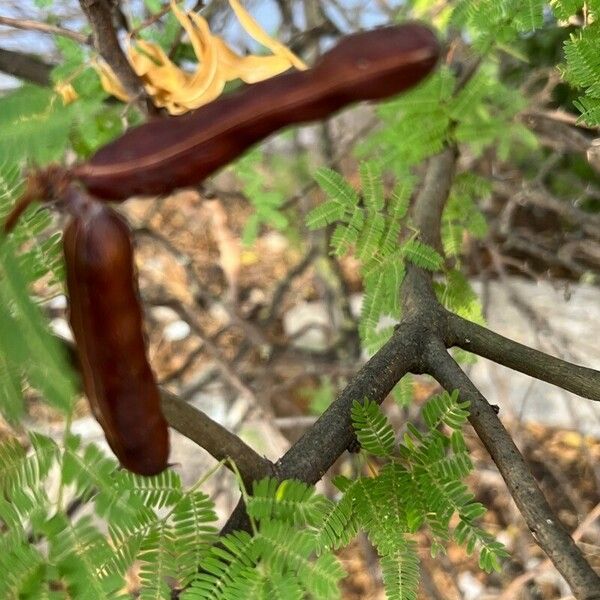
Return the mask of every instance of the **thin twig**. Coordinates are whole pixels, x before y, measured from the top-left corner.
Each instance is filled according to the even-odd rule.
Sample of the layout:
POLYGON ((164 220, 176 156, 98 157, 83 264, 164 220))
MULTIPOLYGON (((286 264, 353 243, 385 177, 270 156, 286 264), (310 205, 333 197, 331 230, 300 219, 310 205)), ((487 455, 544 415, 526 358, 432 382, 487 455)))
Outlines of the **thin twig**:
POLYGON ((456 346, 530 376, 552 384, 591 400, 600 401, 600 371, 571 363, 526 346, 464 319, 454 314, 447 313, 448 327, 445 340, 448 346, 456 346))
MULTIPOLYGON (((551 560, 547 559, 534 568, 529 570, 513 580, 498 598, 498 600, 512 600, 518 596, 518 592, 525 584, 533 579, 552 566, 551 560)), ((590 527, 600 516, 600 504, 597 504, 594 508, 583 520, 578 526, 572 535, 574 541, 578 542, 590 527)))
POLYGON ((167 391, 161 390, 162 408, 169 425, 207 451, 218 461, 228 458, 232 459, 242 475, 243 482, 247 485, 266 476, 275 474, 275 466, 271 462, 257 453, 238 437, 197 409, 167 391))
POLYGON ((0 25, 3 25, 23 30, 34 31, 54 35, 58 35, 69 38, 81 44, 90 45, 92 42, 91 37, 72 30, 67 29, 57 26, 33 20, 12 18, 4 16, 0 16, 0 25))

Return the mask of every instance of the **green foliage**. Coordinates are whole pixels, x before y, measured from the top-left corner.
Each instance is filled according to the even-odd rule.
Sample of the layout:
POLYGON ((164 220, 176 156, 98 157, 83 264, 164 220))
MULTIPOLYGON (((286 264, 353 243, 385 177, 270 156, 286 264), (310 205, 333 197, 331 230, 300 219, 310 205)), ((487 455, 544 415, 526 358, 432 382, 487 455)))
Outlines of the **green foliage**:
POLYGON ((281 521, 267 521, 262 522, 257 537, 257 550, 263 559, 267 571, 274 574, 284 575, 289 572, 293 573, 307 593, 316 598, 340 598, 338 583, 345 573, 338 561, 331 552, 322 552, 317 559, 311 558, 317 550, 316 538, 310 532, 291 529, 288 524, 281 521))
MULTIPOLYGON (((51 222, 50 213, 32 204, 21 218, 13 233, 6 239, 0 234, 0 367, 0 413, 12 424, 17 424, 24 414, 22 390, 25 381, 40 392, 43 399, 64 412, 69 410, 74 397, 70 368, 59 345, 50 332, 35 303, 30 299, 28 286, 42 278, 56 293, 63 278, 63 265, 60 233, 46 233, 51 222)), ((87 54, 72 41, 61 38, 56 41, 65 61, 52 72, 54 82, 70 82, 80 95, 78 101, 66 106, 54 90, 31 85, 25 85, 0 97, 0 217, 2 221, 23 190, 23 170, 28 167, 42 166, 50 162, 60 162, 68 150, 73 148, 81 154, 87 154, 122 131, 122 124, 116 108, 103 105, 97 76, 87 65, 87 54)))
POLYGON ((353 424, 356 431, 357 438, 364 450, 377 456, 390 456, 393 450, 395 443, 395 438, 393 429, 381 411, 376 403, 367 399, 362 403, 355 400, 353 404, 351 414, 353 424))
POLYGON ((382 556, 381 561, 383 580, 388 600, 416 600, 417 594, 413 591, 418 588, 419 578, 419 560, 416 543, 412 540, 405 540, 401 538, 397 548, 395 548, 389 553, 382 556))
POLYGON ((69 148, 74 147, 80 154, 85 155, 117 136, 123 129, 116 107, 104 106, 101 101, 105 95, 101 90, 95 71, 88 68, 82 71, 83 56, 75 44, 64 39, 59 43, 68 60, 53 71, 53 79, 58 82, 69 78, 80 96, 76 102, 66 105, 53 89, 30 85, 25 85, 12 92, 0 97, 0 129, 4 132, 0 141, 0 165, 13 164, 32 166, 42 166, 54 161, 60 162, 69 148), (68 76, 73 71, 79 72, 78 76, 68 76))
POLYGON ((4 132, 0 144, 0 165, 20 162, 25 159, 31 164, 41 165, 61 158, 68 146, 69 132, 77 109, 63 106, 60 100, 52 90, 32 85, 26 85, 0 98, 0 128, 4 132))
POLYGON ((63 352, 55 338, 51 335, 39 309, 30 298, 27 289, 28 279, 33 277, 26 264, 17 264, 12 238, 0 241, 0 308, 0 376, 0 411, 11 423, 17 423, 24 413, 21 382, 24 377, 38 390, 47 401, 57 408, 65 412, 69 411, 74 397, 74 387, 70 369, 63 352))
MULTIPOLYGON (((404 173, 406 169, 441 151, 446 143, 452 141, 466 145, 474 155, 481 155, 486 148, 494 147, 501 159, 506 159, 515 145, 523 145, 528 148, 535 147, 537 138, 515 118, 527 103, 518 91, 501 82, 496 61, 491 58, 485 58, 475 74, 464 87, 456 91, 457 79, 448 68, 440 68, 421 85, 388 102, 381 103, 375 110, 385 126, 372 133, 359 147, 359 154, 363 157, 374 155, 382 158, 382 166, 396 173, 404 173)), ((495 11, 502 2, 473 2, 469 0, 468 4, 478 8, 487 7, 495 11)), ((493 27, 489 33, 493 37, 497 34, 493 27)))
POLYGON ((248 501, 248 512, 257 524, 254 537, 240 531, 221 539, 216 546, 215 511, 207 495, 195 490, 184 491, 178 476, 169 470, 155 477, 142 477, 117 470, 115 461, 105 457, 93 444, 81 450, 78 438, 68 436, 63 449, 44 436, 31 435, 31 449, 28 453, 14 440, 0 445, 0 520, 5 531, 0 543, 0 566, 9 576, 0 581, 0 597, 43 598, 42 590, 54 588, 75 598, 117 598, 123 588, 125 572, 136 562, 140 565, 140 598, 170 598, 172 585, 186 589, 183 598, 243 598, 292 597, 339 598, 338 583, 345 573, 331 551, 350 542, 356 531, 350 495, 336 503, 314 492, 314 487, 295 481, 278 482, 266 479, 254 485, 254 494, 248 501), (110 531, 107 538, 89 516, 78 519, 71 516, 46 493, 49 474, 54 467, 60 470, 60 497, 67 495, 93 505, 95 519, 103 521, 110 531))
POLYGON ((304 396, 307 396, 310 402, 310 412, 315 415, 320 415, 324 412, 334 399, 337 389, 330 377, 326 376, 321 378, 319 387, 315 389, 311 387, 303 388, 302 392, 304 396))
POLYGON ((93 444, 81 451, 77 438, 69 437, 64 448, 59 448, 52 440, 38 434, 31 434, 31 449, 27 453, 14 439, 0 445, 0 520, 5 531, 0 542, 0 568, 11 576, 0 580, 0 598, 37 598, 43 589, 59 589, 75 598, 114 598, 124 586, 124 575, 135 561, 140 563, 141 597, 171 598, 170 583, 184 585, 196 577, 199 565, 216 539, 216 515, 212 504, 206 495, 194 490, 185 493, 177 474, 167 471, 155 477, 142 477, 119 471, 114 460, 106 458, 93 444), (49 496, 49 473, 56 468, 61 475, 59 497, 74 497, 85 503, 92 502, 96 519, 104 522, 110 532, 107 538, 89 516, 80 518, 68 516, 66 509, 49 496))
POLYGON ((248 505, 248 513, 253 517, 259 520, 273 519, 284 520, 296 525, 307 525, 316 526, 322 519, 329 506, 327 499, 315 493, 314 489, 298 481, 290 480, 279 483, 275 480, 267 478, 253 484, 253 493, 248 505))
MULTIPOLYGON (((303 527, 314 537, 315 551, 318 554, 347 545, 357 532, 349 495, 345 494, 339 502, 334 502, 315 492, 314 488, 298 481, 290 480, 280 482, 267 478, 253 484, 253 493, 248 502, 248 513, 257 520, 267 521, 279 520, 298 527, 303 527)), ((352 482, 342 482, 341 486, 345 492, 352 482)))
POLYGON ((585 3, 585 20, 580 29, 572 33, 564 45, 565 64, 561 67, 563 78, 573 86, 582 90, 584 95, 574 101, 574 105, 581 113, 581 119, 591 126, 600 125, 600 60, 598 56, 598 37, 600 33, 600 27, 598 23, 600 16, 600 3, 596 1, 584 3, 582 0, 551 0, 551 6, 557 18, 565 21, 574 16, 579 20, 585 3))
POLYGON ((405 173, 407 168, 418 163, 442 150, 445 143, 449 138, 449 131, 451 124, 447 103, 451 97, 454 86, 454 78, 448 69, 440 68, 422 84, 390 101, 382 103, 375 110, 385 126, 369 135, 359 147, 359 154, 363 157, 374 155, 381 158, 381 166, 399 174, 405 173))
POLYGON ((475 292, 466 276, 460 271, 452 269, 447 272, 445 281, 441 283, 434 283, 434 287, 438 300, 449 310, 464 318, 477 323, 483 325, 485 321, 482 312, 481 302, 478 296, 475 292))
POLYGON ((584 0, 551 0, 550 4, 555 15, 558 19, 565 20, 579 12, 582 8, 584 4, 584 0))
POLYGON ((542 26, 544 22, 544 9, 546 4, 545 0, 461 0, 454 11, 452 21, 455 26, 465 27, 473 38, 474 46, 485 52, 494 44, 505 48, 519 40, 521 32, 529 32, 542 26))
POLYGON ((466 144, 475 156, 481 155, 487 148, 494 147, 500 160, 507 160, 518 144, 534 149, 537 145, 536 137, 514 117, 526 106, 526 102, 519 92, 503 83, 498 72, 498 65, 491 61, 486 61, 480 67, 477 72, 464 87, 448 101, 447 108, 450 117, 455 125, 452 132, 452 137, 461 144, 466 144))
POLYGON ((453 533, 455 540, 464 546, 469 554, 478 548, 481 568, 488 571, 500 569, 499 560, 507 555, 501 544, 477 525, 476 521, 485 511, 462 481, 473 469, 461 430, 468 417, 468 402, 459 402, 457 391, 452 394, 444 393, 431 398, 423 408, 423 417, 427 428, 423 433, 409 423, 401 444, 395 445, 391 426, 376 403, 366 400, 361 409, 358 402, 353 407, 353 425, 365 451, 387 459, 376 477, 368 478, 364 477, 346 485, 344 499, 350 496, 359 526, 364 529, 380 554, 386 589, 389 598, 416 598, 418 589, 418 557, 415 543, 410 536, 426 525, 434 541, 432 552, 443 550, 444 544, 450 537, 452 516, 458 515, 458 523, 453 533))
POLYGON ((349 520, 347 503, 340 511, 333 502, 315 493, 314 488, 297 481, 278 482, 268 478, 254 484, 253 493, 247 504, 249 514, 256 522, 256 534, 252 537, 244 532, 236 532, 221 539, 220 547, 213 546, 203 561, 201 571, 191 580, 191 586, 182 596, 186 599, 237 599, 277 597, 286 598, 304 598, 307 594, 316 598, 339 598, 338 584, 344 572, 330 550, 346 538, 349 520))
POLYGON ((489 181, 470 172, 458 174, 454 179, 449 198, 444 209, 442 220, 442 241, 445 254, 460 261, 463 247, 463 242, 465 235, 477 239, 482 239, 488 232, 487 221, 479 206, 491 196, 491 186, 489 181))
POLYGON ((412 374, 407 374, 398 382, 392 391, 392 395, 397 405, 401 408, 409 406, 413 400, 414 386, 412 374))
POLYGON ((407 260, 419 267, 431 271, 437 271, 441 269, 443 265, 443 258, 439 253, 429 246, 415 239, 407 241, 403 248, 403 253, 407 260))
POLYGON ((328 168, 320 168, 315 174, 315 179, 327 196, 326 201, 313 209, 307 217, 307 225, 311 228, 318 228, 337 223, 330 241, 332 253, 337 256, 343 256, 352 252, 361 260, 364 288, 364 294, 359 329, 364 347, 372 353, 390 338, 391 328, 380 328, 381 316, 388 316, 397 321, 400 317, 399 290, 404 278, 406 260, 434 272, 443 268, 443 259, 434 249, 413 238, 401 242, 401 228, 405 221, 415 179, 407 173, 400 177, 395 188, 386 196, 381 165, 372 161, 365 161, 360 166, 361 194, 340 174, 328 168))
POLYGON ((595 22, 571 35, 569 40, 565 42, 564 49, 566 64, 563 70, 564 77, 575 87, 581 88, 585 94, 574 103, 576 107, 582 114, 582 119, 590 125, 596 125, 600 123, 600 59, 598 55, 598 37, 600 33, 600 26, 595 22))
POLYGON ((245 245, 251 245, 258 236, 262 225, 267 225, 284 232, 288 227, 289 223, 287 218, 280 209, 286 198, 284 191, 278 188, 277 180, 270 180, 267 185, 265 180, 269 179, 267 168, 260 165, 263 157, 259 150, 251 150, 235 163, 235 171, 242 184, 243 193, 253 206, 254 212, 246 222, 242 236, 242 240, 245 245))

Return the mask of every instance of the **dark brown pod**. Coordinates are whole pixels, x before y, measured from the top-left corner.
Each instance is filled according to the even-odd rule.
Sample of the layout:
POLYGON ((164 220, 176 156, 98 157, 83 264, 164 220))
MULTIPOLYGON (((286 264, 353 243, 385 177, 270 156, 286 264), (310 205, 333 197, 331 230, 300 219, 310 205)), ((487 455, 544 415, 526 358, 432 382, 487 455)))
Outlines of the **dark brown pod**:
POLYGON ((427 76, 436 65, 440 50, 436 37, 430 29, 418 23, 407 23, 348 36, 322 58, 312 70, 287 73, 247 87, 239 92, 223 97, 185 116, 154 120, 128 131, 121 137, 99 150, 91 159, 72 170, 72 176, 77 179, 96 197, 109 200, 122 200, 137 194, 157 194, 166 193, 180 187, 199 184, 208 176, 237 157, 252 145, 285 126, 326 118, 340 109, 354 102, 386 98, 414 86, 427 76))
POLYGON ((143 475, 157 474, 167 467, 169 444, 167 423, 161 411, 159 390, 147 359, 143 330, 142 314, 137 288, 130 231, 124 220, 108 206, 94 200, 72 185, 67 191, 65 207, 73 216, 64 233, 64 249, 69 299, 69 315, 83 374, 84 388, 95 416, 104 430, 108 443, 123 466, 131 471, 143 475))

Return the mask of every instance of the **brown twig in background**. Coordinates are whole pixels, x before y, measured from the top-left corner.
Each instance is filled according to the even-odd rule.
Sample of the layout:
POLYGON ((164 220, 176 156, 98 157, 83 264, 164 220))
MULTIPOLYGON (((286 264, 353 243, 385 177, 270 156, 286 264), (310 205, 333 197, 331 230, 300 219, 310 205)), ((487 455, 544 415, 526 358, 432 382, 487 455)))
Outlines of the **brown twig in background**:
POLYGON ((255 405, 261 406, 255 394, 237 374, 228 361, 223 355, 219 347, 211 340, 195 317, 182 303, 164 296, 161 297, 152 299, 152 303, 156 305, 167 306, 176 312, 180 317, 184 321, 188 324, 197 336, 201 339, 206 350, 211 356, 220 369, 225 379, 240 393, 252 400, 255 405))
POLYGON ((265 327, 269 326, 275 318, 285 295, 294 280, 299 277, 312 265, 318 254, 318 249, 312 246, 300 262, 295 265, 279 283, 273 293, 271 301, 265 313, 265 317, 261 319, 261 325, 265 327))
POLYGON ((36 31, 47 34, 64 36, 81 44, 91 45, 91 38, 88 36, 75 31, 49 24, 33 20, 12 18, 4 16, 0 16, 0 25, 2 25, 28 31, 36 31))
MULTIPOLYGON (((514 579, 502 593, 497 600, 512 600, 518 596, 518 591, 527 583, 552 566, 551 560, 547 559, 543 562, 514 579)), ((600 518, 600 504, 597 504, 592 511, 588 513, 582 522, 578 526, 572 535, 574 541, 580 541, 583 536, 596 520, 600 518)))

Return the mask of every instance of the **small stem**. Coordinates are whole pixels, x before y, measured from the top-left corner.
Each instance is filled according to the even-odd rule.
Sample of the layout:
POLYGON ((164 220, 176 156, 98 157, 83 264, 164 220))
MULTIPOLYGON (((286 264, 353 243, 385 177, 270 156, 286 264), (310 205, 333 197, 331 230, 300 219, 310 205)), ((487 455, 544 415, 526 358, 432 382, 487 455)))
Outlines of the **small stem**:
MULTIPOLYGON (((246 506, 248 505, 249 495, 247 491, 242 477, 237 467, 236 463, 232 459, 228 459, 231 469, 235 474, 238 480, 243 501, 246 506)), ((258 529, 255 521, 252 516, 248 514, 250 524, 254 536, 258 535, 258 529)))

